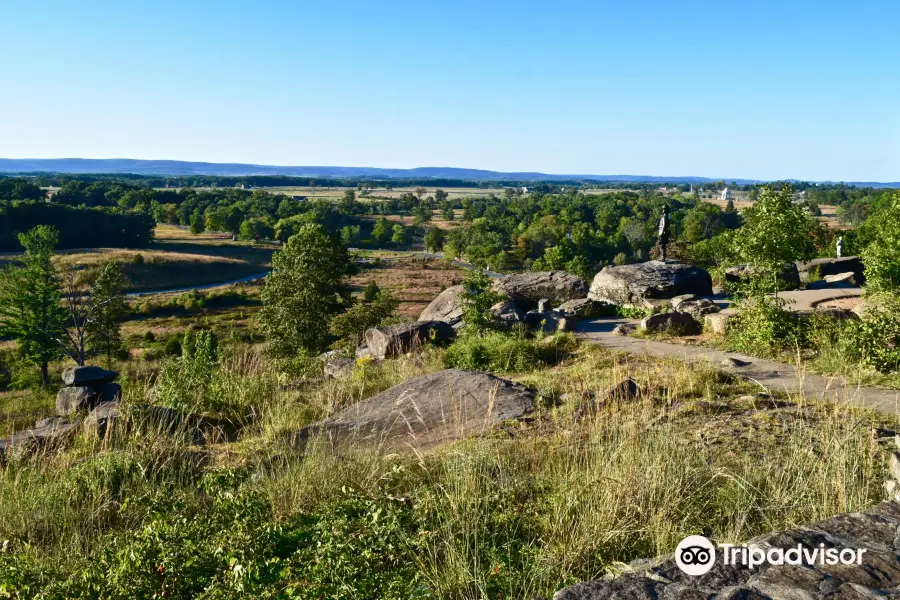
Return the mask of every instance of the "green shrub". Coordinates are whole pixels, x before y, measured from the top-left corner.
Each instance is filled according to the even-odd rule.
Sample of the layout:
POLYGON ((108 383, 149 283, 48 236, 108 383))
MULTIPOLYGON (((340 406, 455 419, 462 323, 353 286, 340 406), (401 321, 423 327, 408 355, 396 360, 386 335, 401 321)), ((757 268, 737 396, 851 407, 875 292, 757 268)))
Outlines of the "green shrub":
POLYGON ((787 301, 782 298, 775 298, 763 294, 741 299, 737 303, 737 313, 729 319, 726 340, 729 347, 733 350, 759 356, 775 356, 786 348, 796 346, 801 340, 801 330, 795 315, 785 308, 787 301))
POLYGON ((538 368, 556 361, 561 353, 571 350, 574 337, 563 335, 558 335, 542 340, 529 339, 523 332, 487 332, 481 335, 463 335, 447 348, 444 356, 445 366, 471 370, 507 372, 522 372, 538 368))
POLYGON ((871 300, 872 306, 866 310, 865 318, 859 325, 859 344, 864 364, 882 373, 887 373, 900 370, 900 298, 892 294, 883 294, 871 300))

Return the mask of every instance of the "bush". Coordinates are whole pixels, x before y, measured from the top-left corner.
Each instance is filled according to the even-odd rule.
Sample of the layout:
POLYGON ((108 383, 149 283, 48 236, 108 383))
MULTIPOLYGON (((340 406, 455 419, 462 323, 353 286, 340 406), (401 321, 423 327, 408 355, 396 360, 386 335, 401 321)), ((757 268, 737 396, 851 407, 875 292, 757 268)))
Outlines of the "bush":
POLYGON ((795 315, 785 308, 787 301, 781 298, 774 298, 767 295, 756 295, 737 301, 738 311, 729 321, 726 339, 728 346, 733 350, 759 356, 775 356, 786 348, 794 346, 801 342, 801 330, 795 315))
POLYGON ((444 355, 445 366, 471 370, 510 372, 524 372, 555 362, 561 353, 569 350, 572 346, 570 336, 558 335, 540 341, 528 338, 523 332, 506 333, 502 332, 487 332, 481 335, 464 335, 448 347, 444 355))
POLYGON ((864 364, 882 373, 886 373, 900 370, 900 298, 886 294, 872 299, 872 306, 866 311, 865 318, 859 325, 859 345, 864 364))

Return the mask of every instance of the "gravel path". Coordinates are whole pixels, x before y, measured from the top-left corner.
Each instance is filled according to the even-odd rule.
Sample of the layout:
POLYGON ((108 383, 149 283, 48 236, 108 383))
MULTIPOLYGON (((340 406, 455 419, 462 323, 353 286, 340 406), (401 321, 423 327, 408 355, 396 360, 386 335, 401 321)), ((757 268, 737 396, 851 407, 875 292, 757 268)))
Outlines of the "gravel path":
POLYGON ((840 377, 834 377, 805 372, 802 368, 779 362, 708 348, 668 342, 652 341, 633 337, 616 335, 611 332, 620 323, 635 323, 626 319, 594 319, 581 321, 576 332, 580 338, 612 350, 634 354, 676 358, 688 361, 706 361, 723 371, 757 383, 762 391, 777 393, 802 394, 808 397, 862 407, 890 414, 900 414, 900 391, 883 388, 849 385, 840 377), (730 358, 737 359, 741 363, 726 365, 722 363, 730 358))

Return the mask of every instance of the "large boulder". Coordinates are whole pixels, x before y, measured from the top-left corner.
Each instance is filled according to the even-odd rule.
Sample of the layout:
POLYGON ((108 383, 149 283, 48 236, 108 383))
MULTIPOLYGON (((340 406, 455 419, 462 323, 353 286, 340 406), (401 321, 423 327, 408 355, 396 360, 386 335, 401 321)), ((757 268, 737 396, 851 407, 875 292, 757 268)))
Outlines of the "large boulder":
MULTIPOLYGON (((777 276, 780 290, 794 290, 800 287, 801 281, 798 269, 796 263, 788 263, 784 268, 777 276)), ((753 276, 754 270, 752 265, 746 264, 740 264, 726 268, 725 273, 725 281, 732 284, 739 284, 748 280, 753 276)))
POLYGON ((404 323, 383 327, 368 329, 365 334, 365 344, 368 348, 371 356, 378 359, 393 357, 408 352, 418 346, 432 341, 439 343, 448 341, 454 337, 454 331, 450 325, 443 321, 419 321, 412 323, 404 323))
POLYGON ((839 258, 820 258, 809 261, 801 262, 796 263, 800 278, 804 282, 808 281, 811 275, 814 271, 818 271, 819 276, 823 278, 830 275, 838 275, 850 272, 854 273, 854 280, 862 286, 865 282, 864 270, 862 262, 858 256, 850 256, 839 258))
POLYGON ((649 262, 617 266, 607 266, 596 275, 591 285, 588 298, 595 301, 624 306, 646 306, 646 300, 670 299, 683 294, 694 294, 698 296, 712 296, 712 281, 709 274, 703 269, 674 261, 663 261, 655 260, 649 262))
POLYGON ((414 378, 349 407, 318 423, 309 426, 292 435, 291 442, 298 447, 305 447, 310 440, 321 439, 336 445, 348 442, 381 448, 387 451, 427 449, 443 443, 486 431, 496 424, 506 420, 518 418, 532 411, 534 404, 534 393, 523 386, 487 373, 449 369, 414 378))
POLYGON ((461 294, 465 287, 461 285, 455 285, 443 290, 421 313, 418 319, 420 321, 444 321, 452 326, 456 326, 462 323, 463 309, 461 294))
POLYGON ((662 313, 649 316, 643 319, 640 324, 641 329, 649 333, 667 333, 679 335, 692 335, 699 334, 702 330, 701 324, 689 314, 678 312, 671 312, 669 313, 662 313))
POLYGON ((118 377, 118 373, 98 366, 78 366, 65 369, 62 374, 62 379, 65 386, 97 386, 112 382, 118 377))
POLYGON ((535 309, 540 299, 548 299, 552 305, 559 305, 568 301, 586 297, 588 290, 586 283, 580 278, 563 271, 538 271, 506 275, 494 283, 494 290, 509 297, 516 305, 525 310, 535 309))

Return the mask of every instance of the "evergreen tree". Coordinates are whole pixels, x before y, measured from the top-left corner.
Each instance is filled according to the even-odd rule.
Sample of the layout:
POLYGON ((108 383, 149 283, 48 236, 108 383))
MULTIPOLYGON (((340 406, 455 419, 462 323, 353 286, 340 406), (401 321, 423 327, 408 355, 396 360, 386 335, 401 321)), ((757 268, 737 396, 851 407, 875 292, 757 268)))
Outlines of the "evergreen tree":
POLYGON ((306 224, 285 243, 284 249, 273 256, 273 270, 267 279, 261 295, 263 307, 260 313, 260 321, 267 334, 271 350, 276 357, 287 357, 320 352, 327 347, 329 339, 328 329, 331 319, 350 304, 347 279, 353 270, 347 250, 336 236, 330 236, 320 224, 306 224))
POLYGON ((42 384, 49 385, 48 363, 60 357, 62 353, 61 339, 64 334, 67 315, 60 303, 61 299, 60 281, 52 264, 53 249, 58 242, 59 234, 55 228, 45 225, 40 225, 27 232, 19 234, 18 239, 25 250, 22 267, 8 266, 0 278, 0 334, 14 338, 19 344, 21 354, 25 360, 40 367, 42 384))

